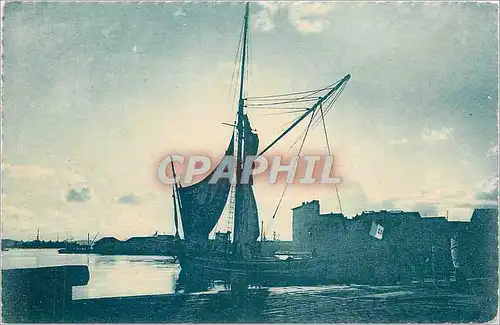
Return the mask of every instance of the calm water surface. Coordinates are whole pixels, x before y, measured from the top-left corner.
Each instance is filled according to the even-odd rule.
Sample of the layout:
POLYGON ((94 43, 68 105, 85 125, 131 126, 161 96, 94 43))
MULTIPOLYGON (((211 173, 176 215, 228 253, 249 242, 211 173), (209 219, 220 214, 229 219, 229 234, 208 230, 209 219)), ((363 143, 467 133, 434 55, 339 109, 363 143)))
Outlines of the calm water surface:
POLYGON ((2 253, 2 269, 25 268, 65 265, 87 265, 90 272, 90 280, 86 286, 73 287, 73 299, 80 299, 105 297, 134 296, 138 295, 165 294, 175 292, 175 287, 180 271, 180 267, 171 257, 153 256, 113 256, 86 254, 58 254, 57 249, 12 249, 2 253))
POLYGON ((2 253, 2 269, 69 265, 87 265, 90 272, 88 286, 73 287, 74 310, 68 322, 88 323, 103 322, 179 322, 183 323, 196 322, 208 323, 223 322, 250 322, 254 323, 273 322, 320 322, 325 323, 344 322, 390 322, 482 322, 492 318, 497 306, 496 297, 485 295, 474 289, 472 293, 458 293, 445 289, 441 289, 395 286, 374 286, 338 285, 302 287, 264 288, 253 290, 243 295, 234 294, 224 288, 222 284, 214 286, 208 291, 197 293, 168 295, 176 292, 181 267, 169 257, 149 256, 115 256, 58 254, 57 250, 13 249, 2 253), (88 298, 100 298, 104 297, 132 297, 121 299, 118 304, 115 300, 84 300, 88 298), (144 296, 157 294, 161 296, 144 296))

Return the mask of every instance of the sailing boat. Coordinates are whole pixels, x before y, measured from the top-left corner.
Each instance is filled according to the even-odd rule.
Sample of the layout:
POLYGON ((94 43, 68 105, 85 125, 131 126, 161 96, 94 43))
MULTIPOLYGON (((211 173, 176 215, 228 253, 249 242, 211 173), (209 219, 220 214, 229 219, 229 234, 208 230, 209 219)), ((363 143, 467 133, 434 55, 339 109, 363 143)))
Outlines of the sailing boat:
MULTIPOLYGON (((175 182, 173 191, 175 224, 177 229, 179 214, 181 219, 184 235, 184 249, 179 258, 182 271, 190 277, 217 280, 228 280, 232 282, 266 285, 312 283, 322 283, 335 277, 335 268, 330 261, 316 257, 298 259, 290 258, 286 260, 275 258, 264 258, 258 253, 257 242, 260 231, 257 205, 254 194, 252 181, 245 183, 241 182, 243 165, 247 157, 254 157, 262 155, 307 117, 311 117, 310 125, 314 116, 323 115, 322 104, 339 94, 350 78, 350 74, 323 90, 325 94, 320 97, 307 97, 315 100, 314 104, 308 108, 279 136, 259 153, 259 137, 252 129, 249 118, 245 111, 247 97, 244 98, 244 85, 247 53, 249 18, 249 4, 246 3, 242 36, 241 63, 238 107, 234 132, 224 155, 235 158, 235 167, 236 183, 231 191, 231 180, 222 178, 213 184, 209 182, 214 172, 198 183, 184 187, 175 182), (209 235, 221 217, 222 212, 227 204, 230 193, 234 194, 234 221, 233 242, 229 251, 221 252, 208 248, 209 235)), ((175 170, 172 163, 173 176, 175 180, 175 170)))

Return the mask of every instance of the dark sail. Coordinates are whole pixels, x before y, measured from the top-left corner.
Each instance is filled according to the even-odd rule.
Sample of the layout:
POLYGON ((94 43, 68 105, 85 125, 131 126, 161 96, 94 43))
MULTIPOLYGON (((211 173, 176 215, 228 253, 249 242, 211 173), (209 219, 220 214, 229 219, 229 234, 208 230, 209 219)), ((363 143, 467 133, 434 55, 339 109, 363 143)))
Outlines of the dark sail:
POLYGON ((245 114, 243 119, 244 123, 245 133, 244 137, 245 143, 244 141, 245 149, 245 156, 254 156, 257 154, 258 150, 259 140, 258 136, 252 129, 248 116, 245 114))
POLYGON ((238 193, 240 199, 238 201, 242 203, 238 207, 241 218, 238 229, 234 230, 238 232, 238 249, 244 258, 248 258, 251 257, 251 253, 259 235, 258 212, 252 186, 248 184, 241 184, 238 193))
MULTIPOLYGON (((259 143, 259 139, 257 134, 253 132, 248 117, 245 113, 244 117, 245 135, 244 134, 245 144, 245 149, 244 147, 245 156, 253 156, 257 155, 259 143)), ((249 184, 253 186, 253 176, 251 175, 249 180, 249 184)), ((254 166, 252 164, 252 170, 254 166)))
MULTIPOLYGON (((189 247, 203 246, 208 239, 209 234, 218 221, 226 204, 231 185, 229 178, 221 178, 214 184, 208 183, 220 164, 206 178, 197 183, 187 187, 182 187, 178 189, 181 205, 181 217, 185 241, 189 247)), ((226 152, 225 156, 233 156, 234 152, 234 135, 226 152)))
MULTIPOLYGON (((238 243, 237 242, 238 249, 244 258, 249 258, 259 234, 258 213, 252 186, 252 178, 250 178, 250 182, 247 184, 239 184, 237 193, 239 205, 237 209, 236 213, 240 218, 238 229, 235 229, 235 233, 237 233, 238 243)), ((244 115, 244 124, 245 128, 244 143, 244 156, 253 156, 257 155, 259 142, 258 135, 252 131, 247 115, 244 115)))

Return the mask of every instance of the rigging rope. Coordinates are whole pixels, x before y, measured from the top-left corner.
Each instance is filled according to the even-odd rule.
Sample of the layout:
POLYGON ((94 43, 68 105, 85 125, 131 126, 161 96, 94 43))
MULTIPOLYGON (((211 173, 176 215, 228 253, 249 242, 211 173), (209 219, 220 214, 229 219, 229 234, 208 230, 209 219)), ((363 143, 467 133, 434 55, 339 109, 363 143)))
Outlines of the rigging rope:
MULTIPOLYGON (((299 157, 308 134, 319 122, 320 120, 322 121, 325 134, 325 138, 329 155, 331 156, 330 144, 329 143, 324 116, 333 106, 333 105, 339 97, 346 85, 344 82, 334 93, 332 97, 330 93, 330 97, 325 100, 325 103, 329 102, 325 111, 323 111, 323 105, 320 106, 320 114, 316 110, 312 115, 308 125, 304 132, 299 137, 289 149, 289 150, 303 137, 301 145, 298 152, 299 157)), ((272 97, 272 100, 280 100, 275 97, 280 97, 302 94, 311 94, 292 100, 291 102, 302 100, 309 101, 307 98, 323 90, 330 89, 336 86, 341 79, 335 82, 330 86, 314 91, 310 91, 280 95, 268 96, 254 97, 254 99, 267 100, 272 97)), ((272 217, 271 221, 266 228, 266 234, 274 221, 285 194, 288 187, 289 183, 287 182, 272 217)), ((337 184, 334 184, 337 196, 340 212, 343 213, 339 194, 337 184)), ((285 126, 293 123, 302 117, 299 117, 285 124, 285 126)), ((259 106, 272 105, 268 103, 262 104, 253 104, 255 106, 259 106)), ((277 104, 283 104, 287 101, 282 101, 277 104)), ((279 109, 278 107, 273 109, 279 109)), ((252 104, 247 104, 251 106, 252 104)))
POLYGON ((288 111, 282 112, 278 112, 263 114, 259 114, 257 115, 263 116, 280 115, 289 114, 293 114, 305 112, 308 109, 298 109, 300 110, 288 111))
MULTIPOLYGON (((271 219, 271 221, 267 226, 264 233, 268 233, 270 229, 274 222, 275 218, 283 199, 288 187, 289 183, 287 182, 280 198, 275 210, 271 219)), ((299 156, 305 142, 307 135, 307 131, 304 137, 303 136, 303 141, 298 153, 299 156)), ((307 130, 310 126, 316 112, 313 112, 312 116, 306 129, 307 130)), ((288 125, 296 121, 298 119, 295 119, 286 124, 288 124, 288 125)), ((287 125, 282 126, 287 128, 287 125)))
MULTIPOLYGON (((310 97, 320 92, 329 89, 336 86, 340 80, 339 80, 326 87, 315 90, 303 92, 291 93, 283 95, 276 95, 284 97, 286 95, 297 94, 301 93, 302 94, 306 93, 307 95, 295 98, 277 98, 270 96, 261 96, 265 97, 264 101, 269 100, 273 100, 274 102, 255 103, 251 102, 249 103, 247 98, 246 106, 247 108, 276 110, 277 109, 286 109, 297 110, 293 107, 280 107, 279 105, 302 102, 305 103, 309 103, 314 101, 318 99, 317 97, 310 97)), ((328 111, 334 101, 336 101, 345 85, 344 83, 335 94, 332 101, 328 106, 328 111)), ((316 126, 319 121, 318 117, 313 124, 313 130, 316 126)), ((327 101, 331 101, 330 97, 327 101)), ((299 141, 297 140, 294 145, 299 141)))
MULTIPOLYGON (((298 155, 300 155, 302 149, 309 131, 314 129, 317 125, 319 121, 324 121, 324 116, 333 106, 333 105, 339 97, 341 92, 345 87, 344 83, 339 89, 331 98, 327 99, 328 105, 324 112, 321 104, 320 110, 313 113, 307 127, 301 134, 288 150, 292 148, 302 139, 301 147, 299 149, 298 155), (316 117, 316 119, 311 129, 312 122, 316 117)), ((271 222, 266 228, 267 233, 275 219, 277 213, 282 202, 284 196, 288 187, 289 183, 287 183, 281 196, 277 206, 274 212, 272 217, 271 222)), ((343 213, 342 207, 338 190, 337 184, 334 184, 337 198, 339 206, 340 212, 343 213)), ((329 142, 326 131, 326 125, 323 123, 324 127, 328 152, 331 157, 331 152, 329 142)), ((288 124, 293 123, 296 119, 288 123, 288 124)))
MULTIPOLYGON (((275 217, 277 213, 282 202, 284 196, 287 190, 290 183, 287 180, 287 182, 281 196, 279 201, 273 214, 272 219, 275 219, 275 217)), ((307 137, 308 131, 313 119, 315 111, 312 116, 306 129, 307 132, 306 132, 301 145, 298 152, 297 156, 300 156, 303 146, 307 137)))
POLYGON ((237 91, 236 80, 240 73, 240 67, 238 63, 238 59, 240 55, 240 51, 242 46, 242 42, 244 29, 244 25, 243 23, 241 29, 240 34, 239 41, 235 58, 234 63, 232 74, 230 87, 228 97, 232 93, 233 95, 231 103, 232 108, 233 112, 236 106, 236 95, 237 91), (236 76, 235 74, 236 71, 236 76))
MULTIPOLYGON (((297 95, 306 94, 310 94, 318 90, 316 89, 317 90, 312 90, 306 91, 296 92, 281 94, 272 95, 262 96, 256 96, 246 98, 249 100, 257 100, 274 99, 278 97, 284 97, 297 95)), ((324 90, 329 88, 327 87, 319 90, 324 90)))
MULTIPOLYGON (((321 88, 314 90, 310 90, 306 91, 296 92, 281 94, 274 95, 260 96, 249 97, 245 99, 252 101, 253 100, 255 100, 274 99, 277 97, 282 97, 298 95, 305 94, 314 94, 319 92, 322 91, 333 88, 336 84, 342 80, 343 79, 340 79, 323 88, 321 88)), ((306 97, 308 96, 303 96, 306 97)))
POLYGON ((247 68, 248 74, 247 72, 246 88, 245 86, 246 92, 247 96, 248 94, 248 88, 250 76, 251 76, 253 71, 251 62, 252 53, 251 55, 252 45, 252 37, 250 37, 251 29, 248 29, 247 32, 247 58, 246 62, 247 68))
MULTIPOLYGON (((324 112, 325 115, 330 111, 334 104, 336 102, 344 88, 345 88, 345 84, 343 85, 342 85, 332 98, 327 100, 326 102, 329 102, 325 111, 324 112)), ((320 120, 320 117, 313 122, 312 130, 313 129, 319 124, 320 120)))
POLYGON ((321 118, 324 130, 325 136, 326 145, 327 145, 328 154, 331 156, 331 152, 330 147, 328 136, 326 128, 325 120, 324 118, 323 105, 320 105, 321 118))
MULTIPOLYGON (((338 98, 339 98, 340 94, 345 87, 345 84, 339 88, 339 90, 332 95, 330 99, 329 97, 325 102, 329 102, 326 110, 325 111, 325 115, 331 108, 338 98)), ((311 127, 311 130, 315 129, 317 125, 320 121, 321 119, 317 113, 318 113, 318 111, 314 111, 313 116, 314 120, 311 127)), ((288 151, 292 149, 302 138, 307 130, 306 128, 297 138, 288 149, 288 151)), ((292 121, 290 122, 292 123, 296 120, 292 121)))
MULTIPOLYGON (((309 129, 309 125, 308 128, 304 129, 304 130, 297 138, 288 149, 287 151, 290 151, 303 137, 308 131, 309 129)), ((318 111, 314 111, 311 117, 313 120, 318 113, 318 111)), ((313 130, 314 128, 314 124, 312 128, 313 130)))
POLYGON ((263 109, 264 110, 306 110, 310 108, 308 107, 275 107, 269 106, 271 107, 251 107, 257 110, 263 109))
POLYGON ((297 117, 293 119, 288 122, 287 122, 280 126, 280 128, 278 134, 284 133, 282 132, 286 130, 284 129, 286 129, 292 124, 297 121, 300 117, 299 115, 298 117, 297 117))
MULTIPOLYGON (((331 156, 331 152, 330 147, 326 125, 324 117, 323 109, 322 105, 320 106, 321 118, 322 122, 325 136, 325 139, 329 156, 331 156)), ((335 182, 334 186, 336 193, 338 203, 340 211, 343 215, 343 212, 340 198, 338 188, 336 183, 335 182)))
POLYGON ((298 98, 300 99, 285 100, 280 102, 266 103, 255 103, 257 104, 247 102, 246 106, 251 108, 254 107, 258 107, 275 105, 279 105, 292 103, 303 102, 311 102, 316 101, 319 99, 317 98, 298 98))
MULTIPOLYGON (((241 26, 239 41, 234 62, 230 86, 230 90, 228 96, 233 94, 231 104, 233 113, 237 106, 236 103, 237 90, 238 88, 237 83, 237 79, 241 72, 241 68, 238 63, 239 59, 242 49, 243 45, 242 45, 244 29, 244 21, 241 26)), ((232 220, 234 216, 234 203, 233 199, 234 195, 234 188, 231 184, 230 193, 230 200, 228 212, 228 216, 226 221, 227 225, 226 229, 232 225, 232 220)), ((222 219, 220 218, 215 227, 215 231, 218 232, 220 226, 219 224, 222 219)), ((237 128, 233 127, 233 136, 236 129, 237 128)))
MULTIPOLYGON (((245 55, 245 71, 247 71, 247 73, 245 75, 244 86, 244 90, 243 97, 245 98, 248 93, 249 76, 250 72, 250 66, 249 62, 250 56, 250 39, 251 39, 249 35, 250 31, 250 29, 247 29, 247 49, 245 55)), ((243 100, 244 102, 246 101, 244 100, 243 100)))

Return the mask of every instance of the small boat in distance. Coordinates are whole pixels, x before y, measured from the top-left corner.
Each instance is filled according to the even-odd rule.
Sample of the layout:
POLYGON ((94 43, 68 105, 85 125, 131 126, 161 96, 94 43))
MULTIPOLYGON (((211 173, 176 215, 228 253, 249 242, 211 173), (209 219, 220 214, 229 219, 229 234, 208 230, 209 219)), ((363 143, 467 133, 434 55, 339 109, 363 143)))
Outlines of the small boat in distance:
MULTIPOLYGON (((259 138, 252 128, 249 117, 245 111, 247 107, 268 105, 273 96, 255 97, 244 97, 245 89, 245 74, 247 54, 249 19, 249 5, 247 2, 244 17, 240 52, 239 95, 237 114, 232 137, 224 155, 233 157, 235 165, 236 184, 231 184, 231 180, 222 178, 213 184, 209 182, 214 172, 196 184, 183 187, 176 180, 173 189, 174 215, 177 235, 179 215, 182 223, 184 235, 184 248, 179 257, 181 268, 185 275, 197 279, 226 280, 234 284, 280 285, 311 284, 320 284, 334 280, 339 276, 338 269, 330 260, 318 257, 314 254, 286 258, 272 257, 264 257, 260 254, 257 240, 260 234, 257 204, 254 196, 252 179, 247 183, 241 182, 243 165, 247 157, 257 157, 268 151, 289 132, 305 119, 310 118, 308 128, 313 124, 322 120, 350 79, 349 74, 328 86, 321 89, 283 95, 276 95, 276 105, 299 102, 308 105, 285 131, 263 149, 259 151, 259 138), (224 251, 209 246, 209 235, 219 220, 223 211, 229 203, 233 221, 233 240, 224 251), (264 98, 268 101, 262 104, 264 98)), ((172 171, 175 179, 175 169, 172 163, 172 171)))
POLYGON ((76 244, 59 249, 58 252, 60 254, 91 254, 95 253, 93 245, 99 233, 97 233, 94 237, 92 241, 90 239, 90 233, 88 233, 87 236, 87 243, 82 245, 80 244, 76 244))

